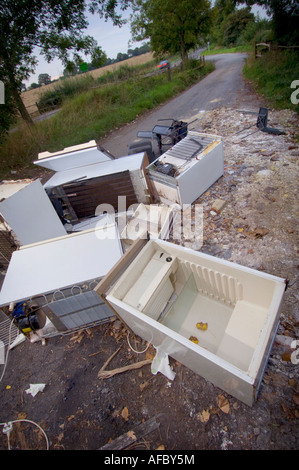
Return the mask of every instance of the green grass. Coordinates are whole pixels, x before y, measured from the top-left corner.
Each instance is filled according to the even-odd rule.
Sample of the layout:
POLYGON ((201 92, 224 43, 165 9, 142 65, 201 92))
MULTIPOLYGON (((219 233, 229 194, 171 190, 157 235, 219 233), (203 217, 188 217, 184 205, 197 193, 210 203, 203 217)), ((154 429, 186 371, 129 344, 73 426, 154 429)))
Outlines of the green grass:
POLYGON ((96 78, 91 75, 79 75, 68 78, 64 78, 58 81, 53 89, 45 91, 39 100, 39 107, 44 112, 50 109, 54 106, 61 106, 66 100, 86 91, 97 88, 106 84, 111 84, 130 79, 130 78, 138 76, 143 76, 147 71, 152 69, 155 61, 153 61, 148 63, 134 66, 134 67, 126 65, 121 65, 117 70, 108 72, 96 78))
POLYGON ((261 57, 256 59, 252 56, 248 59, 243 71, 245 77, 254 83, 256 90, 264 96, 269 105, 277 109, 290 109, 299 113, 299 105, 291 103, 291 95, 294 89, 291 89, 291 83, 295 80, 299 80, 299 52, 292 50, 274 50, 266 53, 261 57))
POLYGON ((199 63, 193 63, 193 68, 182 71, 178 69, 172 71, 170 82, 166 73, 156 75, 145 78, 130 78, 121 82, 104 84, 95 88, 86 89, 84 92, 80 92, 69 98, 64 97, 61 109, 57 114, 49 119, 36 123, 32 130, 22 123, 17 130, 9 135, 0 147, 0 178, 11 177, 11 171, 21 170, 24 177, 24 170, 34 168, 32 162, 37 159, 38 153, 42 151, 57 151, 66 147, 86 142, 93 139, 98 140, 112 130, 134 120, 139 115, 155 107, 181 92, 199 80, 214 69, 214 65, 208 61, 204 67, 198 68, 199 63))
POLYGON ((213 46, 212 44, 209 51, 207 50, 202 53, 202 55, 212 55, 216 54, 233 53, 241 52, 242 53, 247 53, 252 51, 252 46, 250 45, 245 45, 228 48, 223 48, 219 46, 213 46))

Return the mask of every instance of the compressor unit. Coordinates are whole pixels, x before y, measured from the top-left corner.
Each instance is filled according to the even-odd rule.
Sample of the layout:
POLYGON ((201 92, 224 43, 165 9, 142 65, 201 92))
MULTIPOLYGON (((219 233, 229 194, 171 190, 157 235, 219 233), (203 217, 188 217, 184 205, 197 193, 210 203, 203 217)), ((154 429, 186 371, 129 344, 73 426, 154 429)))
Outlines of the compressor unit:
POLYGON ((37 305, 33 306, 28 305, 26 302, 18 302, 14 307, 12 314, 13 319, 20 332, 27 336, 32 332, 41 329, 45 326, 46 322, 46 316, 44 312, 37 305))

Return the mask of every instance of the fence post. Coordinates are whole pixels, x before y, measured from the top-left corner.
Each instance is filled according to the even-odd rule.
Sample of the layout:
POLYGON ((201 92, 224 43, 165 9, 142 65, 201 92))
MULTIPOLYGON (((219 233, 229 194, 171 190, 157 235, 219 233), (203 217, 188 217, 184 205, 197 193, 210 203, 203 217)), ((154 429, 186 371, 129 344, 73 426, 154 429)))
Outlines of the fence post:
POLYGON ((170 65, 169 63, 167 67, 168 77, 168 81, 171 81, 171 70, 170 65))

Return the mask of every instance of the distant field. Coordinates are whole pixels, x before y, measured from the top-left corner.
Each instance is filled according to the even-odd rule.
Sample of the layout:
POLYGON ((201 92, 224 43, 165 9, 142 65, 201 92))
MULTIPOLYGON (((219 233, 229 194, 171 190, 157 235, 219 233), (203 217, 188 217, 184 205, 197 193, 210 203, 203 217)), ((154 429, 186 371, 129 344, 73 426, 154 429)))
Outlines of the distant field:
MULTIPOLYGON (((143 54, 139 56, 135 56, 126 60, 90 71, 81 75, 90 75, 96 78, 108 72, 112 72, 116 70, 120 67, 125 65, 132 66, 140 65, 144 64, 153 60, 153 55, 150 51, 149 53, 143 54)), ((36 105, 41 95, 47 90, 55 88, 58 82, 53 82, 53 83, 34 89, 26 91, 21 94, 22 99, 30 115, 35 116, 40 114, 36 105)), ((78 79, 78 75, 71 78, 78 79)))

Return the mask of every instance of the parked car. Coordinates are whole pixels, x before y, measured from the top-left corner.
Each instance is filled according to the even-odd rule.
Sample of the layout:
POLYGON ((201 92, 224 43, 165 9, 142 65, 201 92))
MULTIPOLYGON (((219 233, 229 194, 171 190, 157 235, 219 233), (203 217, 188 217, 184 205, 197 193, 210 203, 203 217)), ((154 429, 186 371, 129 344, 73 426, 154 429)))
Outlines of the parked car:
POLYGON ((161 69, 168 68, 170 66, 169 61, 165 60, 163 61, 162 61, 158 64, 158 68, 161 69))

